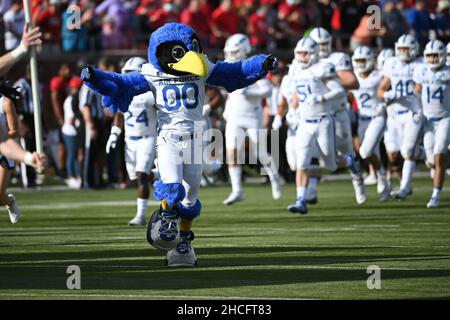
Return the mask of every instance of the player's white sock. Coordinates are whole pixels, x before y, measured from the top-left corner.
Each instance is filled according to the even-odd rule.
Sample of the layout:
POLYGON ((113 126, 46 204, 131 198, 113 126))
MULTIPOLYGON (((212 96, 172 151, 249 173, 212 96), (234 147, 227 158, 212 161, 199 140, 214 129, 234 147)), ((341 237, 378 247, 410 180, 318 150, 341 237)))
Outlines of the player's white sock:
POLYGON ((147 210, 148 204, 148 199, 137 198, 137 216, 139 217, 143 217, 145 218, 147 210))
POLYGON ((407 190, 410 185, 411 185, 412 177, 414 173, 415 169, 415 164, 416 164, 414 160, 405 160, 403 165, 402 174, 402 178, 400 186, 401 191, 402 190, 407 190))
POLYGON ((305 198, 306 194, 306 188, 304 187, 298 187, 296 188, 297 198, 305 198))
POLYGON ((434 187, 433 189, 432 198, 438 198, 438 199, 440 198, 441 190, 442 189, 438 188, 434 187))
POLYGON ((312 197, 316 195, 317 191, 317 187, 318 179, 317 177, 310 177, 309 182, 307 188, 307 193, 308 197, 312 197))
POLYGON ((233 194, 234 193, 238 194, 242 193, 242 169, 241 165, 236 167, 229 167, 228 169, 230 177, 233 194))

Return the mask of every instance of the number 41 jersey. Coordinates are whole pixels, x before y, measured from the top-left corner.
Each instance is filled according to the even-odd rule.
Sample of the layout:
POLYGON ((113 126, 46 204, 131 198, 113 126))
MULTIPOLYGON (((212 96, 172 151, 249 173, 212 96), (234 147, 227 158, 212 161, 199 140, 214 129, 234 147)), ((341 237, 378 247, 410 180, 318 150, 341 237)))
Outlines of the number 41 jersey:
MULTIPOLYGON (((207 77, 201 77, 194 75, 175 76, 159 71, 150 64, 145 64, 142 68, 142 73, 149 82, 156 99, 156 107, 158 110, 158 130, 167 130, 181 135, 188 134, 201 129, 202 125, 202 111, 205 93, 205 84, 207 77)), ((214 65, 208 61, 211 64, 208 69, 210 73, 214 65)))
POLYGON ((152 92, 148 92, 134 97, 129 107, 128 111, 124 113, 125 129, 125 137, 156 136, 156 131, 157 121, 156 114, 155 101, 154 96, 152 92))

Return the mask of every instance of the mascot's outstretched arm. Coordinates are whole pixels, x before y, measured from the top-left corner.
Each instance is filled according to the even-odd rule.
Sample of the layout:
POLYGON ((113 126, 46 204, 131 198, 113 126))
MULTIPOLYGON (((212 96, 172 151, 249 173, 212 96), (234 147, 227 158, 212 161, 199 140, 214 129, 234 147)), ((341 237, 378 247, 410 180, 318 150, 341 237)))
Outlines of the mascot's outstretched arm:
POLYGON ((278 60, 272 55, 266 55, 260 54, 239 62, 223 62, 221 61, 216 63, 207 80, 206 83, 217 86, 223 86, 227 91, 231 92, 235 90, 249 86, 265 76, 270 71, 276 70, 278 66, 278 60))
POLYGON ((103 95, 103 106, 108 108, 109 111, 113 113, 119 111, 126 112, 134 96, 144 93, 152 89, 151 88, 149 83, 142 74, 135 72, 124 74, 119 74, 110 72, 106 72, 89 66, 82 70, 81 78, 88 87, 103 95))

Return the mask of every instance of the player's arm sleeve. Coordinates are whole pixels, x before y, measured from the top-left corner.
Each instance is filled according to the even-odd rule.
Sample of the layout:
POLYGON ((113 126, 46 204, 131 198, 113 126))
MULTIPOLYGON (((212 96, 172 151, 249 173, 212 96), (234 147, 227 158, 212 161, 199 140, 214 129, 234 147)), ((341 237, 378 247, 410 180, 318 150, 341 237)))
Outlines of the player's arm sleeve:
POLYGON ((332 79, 327 81, 326 80, 326 85, 329 90, 327 93, 323 94, 323 98, 325 102, 326 101, 338 99, 346 96, 345 90, 341 85, 336 79, 332 79))
POLYGON ((263 67, 263 63, 268 56, 269 55, 257 55, 248 59, 234 63, 220 61, 215 64, 209 76, 206 81, 207 84, 224 87, 227 91, 231 92, 237 89, 246 87, 254 83, 258 80, 266 76, 267 72, 263 67))
POLYGON ((103 106, 108 108, 109 111, 113 113, 119 111, 126 112, 134 96, 145 93, 150 90, 154 91, 154 87, 141 73, 135 72, 124 74, 119 74, 110 72, 106 72, 98 69, 93 69, 94 73, 93 77, 85 80, 85 84, 90 88, 104 96, 103 101, 103 106))

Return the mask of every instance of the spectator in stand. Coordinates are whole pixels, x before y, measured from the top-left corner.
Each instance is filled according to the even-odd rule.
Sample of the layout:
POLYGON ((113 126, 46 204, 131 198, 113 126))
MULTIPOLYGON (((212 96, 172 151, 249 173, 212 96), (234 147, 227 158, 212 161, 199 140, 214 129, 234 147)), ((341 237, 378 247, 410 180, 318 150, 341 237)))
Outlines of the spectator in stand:
POLYGON ((213 34, 213 41, 215 45, 221 48, 223 47, 227 38, 233 34, 241 32, 240 27, 240 19, 238 15, 233 8, 231 0, 222 0, 219 7, 218 7, 212 12, 211 21, 211 30, 213 34))
POLYGON ((303 1, 301 0, 287 0, 278 6, 278 14, 279 26, 289 40, 291 45, 295 44, 303 35, 308 28, 310 23, 310 18, 303 1))
POLYGON ((34 24, 40 27, 43 37, 44 44, 46 43, 51 45, 55 48, 60 46, 62 20, 61 18, 62 16, 58 7, 61 2, 60 0, 43 0, 41 5, 37 7, 34 14, 33 19, 34 24))
POLYGON ((156 0, 141 0, 139 5, 136 9, 135 12, 136 17, 135 22, 135 28, 140 32, 139 36, 138 43, 143 45, 143 48, 146 48, 148 45, 148 38, 151 31, 151 26, 149 22, 149 18, 152 13, 156 11, 157 5, 156 0))
POLYGON ((88 46, 90 50, 101 50, 101 33, 102 29, 101 20, 95 13, 95 2, 88 0, 84 1, 82 0, 83 5, 82 8, 82 17, 83 25, 86 29, 88 40, 88 46))
POLYGON ((342 44, 345 48, 349 46, 349 40, 351 36, 359 25, 362 18, 366 13, 367 11, 368 4, 362 0, 342 0, 339 9, 339 21, 342 44))
POLYGON ((19 46, 22 36, 25 20, 24 14, 22 9, 22 5, 20 0, 14 0, 9 10, 5 14, 3 18, 5 31, 5 50, 9 51, 14 49, 19 46))
POLYGON ((66 11, 64 11, 62 18, 62 50, 66 52, 81 51, 86 51, 88 48, 88 39, 87 30, 84 23, 90 19, 90 16, 83 14, 78 24, 74 24, 73 17, 74 12, 76 12, 78 7, 75 5, 70 5, 66 11))
POLYGON ((438 38, 445 43, 446 43, 450 42, 450 1, 448 0, 440 0, 438 4, 437 11, 437 16, 435 20, 438 38))
POLYGON ((164 4, 153 12, 151 13, 149 21, 150 21, 151 27, 153 31, 162 26, 166 23, 171 22, 178 22, 180 18, 178 14, 176 12, 174 6, 171 2, 170 0, 164 0, 164 4))
POLYGON ((189 6, 181 12, 180 22, 188 25, 195 29, 196 33, 199 37, 202 45, 207 46, 210 42, 211 31, 210 26, 210 17, 206 15, 200 8, 201 2, 197 0, 190 1, 189 6))
POLYGON ((313 2, 314 14, 316 17, 315 21, 315 25, 318 26, 325 28, 327 30, 331 30, 332 28, 331 23, 333 15, 333 12, 337 6, 335 2, 336 1, 328 0, 318 0, 317 2, 313 2))
POLYGON ((350 42, 350 50, 354 51, 360 46, 364 46, 375 47, 376 43, 375 39, 382 36, 386 34, 386 29, 382 24, 379 28, 375 28, 370 25, 371 21, 371 17, 372 13, 366 13, 361 20, 359 25, 356 29, 352 35, 350 42))
POLYGON ((412 28, 414 36, 421 46, 424 47, 428 41, 429 37, 430 31, 435 29, 434 24, 427 9, 427 2, 424 0, 416 0, 414 8, 409 9, 407 13, 407 17, 408 21, 412 28))
POLYGON ((95 14, 103 17, 108 16, 114 19, 116 29, 122 33, 126 31, 126 28, 129 17, 129 13, 125 6, 124 0, 105 0, 97 6, 95 10, 95 14))
POLYGON ((79 143, 78 130, 80 126, 79 115, 80 114, 79 107, 79 96, 78 98, 79 91, 82 85, 82 82, 79 77, 75 76, 69 81, 69 94, 64 102, 64 124, 62 127, 62 132, 66 149, 66 183, 70 188, 79 189, 82 184, 78 162, 79 143))
POLYGON ((382 17, 382 20, 387 30, 386 34, 383 37, 383 47, 388 48, 393 48, 397 40, 401 35, 409 33, 410 27, 404 16, 401 12, 396 6, 396 0, 388 0, 384 2, 382 17))
POLYGON ((54 157, 58 175, 63 178, 65 174, 65 148, 63 142, 61 130, 64 123, 64 110, 63 105, 69 91, 69 81, 71 77, 71 71, 68 64, 64 62, 59 69, 58 75, 52 78, 50 82, 51 102, 53 113, 57 120, 58 126, 49 133, 53 139, 51 139, 57 146, 57 153, 54 157))
POLYGON ((268 43, 270 30, 271 28, 269 24, 268 18, 269 8, 267 5, 262 5, 248 18, 248 28, 247 30, 250 38, 251 44, 253 47, 259 50, 263 50, 266 49, 268 43))

